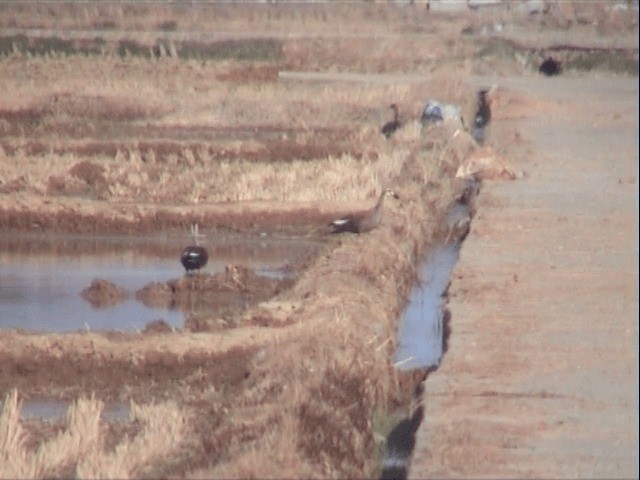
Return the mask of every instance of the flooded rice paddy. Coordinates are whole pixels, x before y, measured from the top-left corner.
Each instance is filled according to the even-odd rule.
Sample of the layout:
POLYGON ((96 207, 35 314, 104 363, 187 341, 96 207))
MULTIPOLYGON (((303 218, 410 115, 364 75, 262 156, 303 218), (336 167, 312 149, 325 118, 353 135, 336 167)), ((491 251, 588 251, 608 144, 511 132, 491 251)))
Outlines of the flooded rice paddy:
MULTIPOLYGON (((186 313, 178 308, 154 308, 137 300, 134 293, 152 282, 164 282, 184 276, 185 272, 179 260, 182 249, 193 242, 187 236, 163 237, 107 237, 69 236, 19 237, 0 237, 0 329, 22 329, 28 331, 63 332, 86 330, 136 331, 153 321, 162 320, 174 328, 182 328, 186 313), (95 308, 81 294, 95 279, 105 280, 114 284, 125 293, 122 301, 112 306, 95 308)), ((211 274, 224 271, 227 265, 240 265, 253 270, 257 276, 274 279, 294 278, 296 274, 296 266, 302 259, 316 251, 321 242, 302 238, 275 238, 257 235, 250 237, 228 237, 214 241, 205 237, 200 243, 209 250, 209 262, 202 271, 211 274)))

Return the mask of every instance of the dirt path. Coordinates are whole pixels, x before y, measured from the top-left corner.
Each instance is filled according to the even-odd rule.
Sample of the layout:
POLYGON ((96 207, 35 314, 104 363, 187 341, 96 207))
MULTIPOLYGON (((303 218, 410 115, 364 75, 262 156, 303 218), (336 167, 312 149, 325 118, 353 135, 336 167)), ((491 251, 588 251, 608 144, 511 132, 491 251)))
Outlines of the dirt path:
POLYGON ((442 365, 425 380, 425 419, 418 432, 410 478, 470 477, 591 478, 638 478, 638 143, 638 87, 637 78, 518 78, 496 80, 500 86, 531 99, 532 108, 495 118, 494 133, 516 127, 525 141, 511 145, 507 156, 529 175, 515 182, 485 182, 472 228, 465 243, 450 288, 451 331, 442 365))

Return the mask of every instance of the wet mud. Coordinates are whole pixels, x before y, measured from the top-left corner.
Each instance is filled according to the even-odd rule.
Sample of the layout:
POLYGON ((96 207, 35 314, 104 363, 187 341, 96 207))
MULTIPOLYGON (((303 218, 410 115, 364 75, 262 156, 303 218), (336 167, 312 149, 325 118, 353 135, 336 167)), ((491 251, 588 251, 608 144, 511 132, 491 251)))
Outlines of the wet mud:
POLYGON ((205 273, 192 273, 181 278, 162 282, 153 282, 138 290, 135 294, 136 299, 153 308, 180 309, 186 313, 185 329, 196 332, 209 331, 238 326, 239 315, 249 307, 274 296, 282 292, 293 284, 293 279, 285 279, 269 278, 257 275, 253 270, 239 265, 227 265, 224 271, 213 275, 205 273))
POLYGON ((81 292, 81 296, 91 304, 95 308, 106 308, 115 306, 127 298, 127 293, 122 289, 113 283, 102 279, 94 279, 89 287, 88 287, 81 292))
MULTIPOLYGON (((38 352, 28 356, 15 356, 0 352, 0 390, 7 391, 16 387, 24 399, 45 397, 54 400, 71 400, 94 393, 96 397, 108 402, 119 402, 132 400, 146 403, 152 398, 160 399, 175 395, 182 399, 186 392, 180 393, 182 387, 187 387, 201 391, 214 384, 218 389, 227 391, 239 388, 250 374, 253 349, 236 349, 224 354, 213 354, 193 353, 179 357, 174 354, 160 351, 145 353, 134 360, 126 359, 115 359, 88 351, 84 353, 70 353, 60 356, 50 352, 38 352)), ((121 334, 123 338, 131 338, 131 334, 121 334)), ((152 332, 141 335, 157 335, 152 332)))

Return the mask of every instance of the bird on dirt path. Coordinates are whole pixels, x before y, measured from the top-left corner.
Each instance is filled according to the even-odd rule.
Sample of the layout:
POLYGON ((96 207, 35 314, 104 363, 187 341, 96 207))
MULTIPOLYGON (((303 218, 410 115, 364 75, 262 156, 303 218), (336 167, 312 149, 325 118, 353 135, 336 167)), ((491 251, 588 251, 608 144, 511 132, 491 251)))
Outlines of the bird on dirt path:
POLYGON ((198 270, 205 266, 208 261, 208 251, 203 247, 198 244, 198 224, 191 225, 191 232, 194 238, 194 245, 186 246, 181 255, 181 262, 185 269, 187 274, 189 274, 193 271, 198 270))
POLYGON ((474 118, 472 136, 479 143, 484 142, 485 130, 491 119, 491 111, 488 98, 488 90, 480 90, 478 93, 477 110, 474 118))
POLYGON ((399 120, 399 113, 397 104, 390 104, 390 108, 394 111, 394 118, 390 121, 383 125, 381 129, 381 133, 388 139, 392 136, 394 132, 400 128, 401 124, 399 120))
POLYGON ((367 211, 357 214, 348 215, 335 220, 329 224, 331 233, 344 233, 342 232, 361 233, 371 231, 379 225, 382 217, 382 211, 385 195, 390 195, 398 200, 399 196, 391 189, 387 188, 381 193, 375 206, 367 211))

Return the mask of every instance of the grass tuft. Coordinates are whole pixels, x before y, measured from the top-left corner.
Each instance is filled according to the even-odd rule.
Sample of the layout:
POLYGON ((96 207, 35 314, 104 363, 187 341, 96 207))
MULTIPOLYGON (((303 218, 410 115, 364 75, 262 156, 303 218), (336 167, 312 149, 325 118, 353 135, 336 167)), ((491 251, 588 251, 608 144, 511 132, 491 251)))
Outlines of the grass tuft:
POLYGON ((28 478, 30 470, 25 449, 25 444, 27 435, 22 426, 20 419, 20 413, 21 403, 18 398, 17 390, 13 389, 4 399, 2 411, 0 415, 0 463, 2 466, 0 469, 0 479, 28 478))
POLYGON ((29 463, 31 471, 29 476, 35 478, 41 478, 61 475, 83 458, 99 450, 101 445, 100 428, 100 419, 104 405, 102 401, 83 397, 75 401, 68 410, 66 429, 51 440, 41 445, 29 463))
POLYGON ((115 448, 114 452, 108 453, 96 450, 80 462, 77 468, 77 478, 120 478, 124 479, 138 478, 156 462, 178 448, 183 440, 186 432, 186 423, 185 415, 180 407, 173 402, 159 404, 139 405, 132 401, 131 408, 132 421, 142 424, 142 431, 132 439, 125 438, 115 448))

